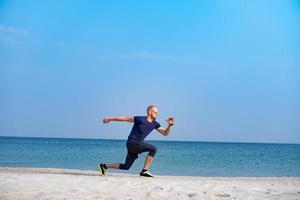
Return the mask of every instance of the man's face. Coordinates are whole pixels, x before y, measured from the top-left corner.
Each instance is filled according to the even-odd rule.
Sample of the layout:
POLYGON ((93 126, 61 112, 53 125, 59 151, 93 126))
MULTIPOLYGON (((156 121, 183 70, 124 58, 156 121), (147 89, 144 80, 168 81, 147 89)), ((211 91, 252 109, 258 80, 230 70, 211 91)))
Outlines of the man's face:
POLYGON ((154 119, 156 119, 158 115, 158 111, 156 107, 154 107, 150 109, 150 116, 154 119))

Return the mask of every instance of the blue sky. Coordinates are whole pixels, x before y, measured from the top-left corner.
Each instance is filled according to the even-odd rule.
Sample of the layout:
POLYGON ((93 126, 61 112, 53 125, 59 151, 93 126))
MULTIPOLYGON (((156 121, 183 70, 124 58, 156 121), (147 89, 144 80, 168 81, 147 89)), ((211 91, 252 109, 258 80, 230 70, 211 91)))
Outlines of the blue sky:
POLYGON ((174 116, 176 121, 173 132, 166 138, 154 132, 147 139, 168 140, 300 143, 300 2, 295 0, 277 1, 102 1, 34 1, 1 0, 0 7, 0 135, 11 136, 23 136, 126 139, 131 129, 131 124, 114 122, 105 126, 100 122, 104 116, 144 115, 146 107, 150 104, 157 105, 159 110, 159 122, 165 127, 165 117, 174 116))

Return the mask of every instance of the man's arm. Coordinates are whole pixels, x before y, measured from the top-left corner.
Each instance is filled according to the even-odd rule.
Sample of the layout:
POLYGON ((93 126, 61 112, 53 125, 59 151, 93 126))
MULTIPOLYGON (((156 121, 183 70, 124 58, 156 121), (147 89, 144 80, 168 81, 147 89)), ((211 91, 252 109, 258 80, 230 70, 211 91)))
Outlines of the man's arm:
POLYGON ((124 121, 133 123, 134 122, 134 118, 132 116, 128 116, 126 117, 107 117, 103 119, 103 123, 108 123, 112 121, 124 121))
POLYGON ((161 127, 157 128, 156 130, 160 133, 165 136, 168 136, 169 134, 172 130, 174 123, 174 118, 170 117, 167 119, 166 120, 168 124, 168 127, 165 129, 161 127))

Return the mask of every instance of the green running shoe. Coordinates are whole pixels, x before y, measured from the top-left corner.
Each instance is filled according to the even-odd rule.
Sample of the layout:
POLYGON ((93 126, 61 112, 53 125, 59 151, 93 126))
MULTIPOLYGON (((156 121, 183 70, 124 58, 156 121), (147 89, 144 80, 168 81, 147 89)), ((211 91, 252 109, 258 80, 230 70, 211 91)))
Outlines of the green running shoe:
POLYGON ((98 167, 98 169, 100 173, 100 175, 104 176, 105 174, 106 176, 106 172, 107 168, 105 168, 104 164, 99 164, 98 167))

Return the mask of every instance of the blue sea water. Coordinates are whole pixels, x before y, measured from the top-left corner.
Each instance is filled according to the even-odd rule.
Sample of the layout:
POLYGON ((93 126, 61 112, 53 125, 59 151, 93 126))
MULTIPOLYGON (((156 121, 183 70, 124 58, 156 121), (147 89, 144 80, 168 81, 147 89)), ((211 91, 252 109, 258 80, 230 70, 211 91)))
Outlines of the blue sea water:
MULTIPOLYGON (((227 143, 205 142, 154 141, 147 141, 157 146, 158 151, 151 167, 152 174, 165 175, 209 176, 300 176, 300 144, 272 144, 250 143, 227 143)), ((124 162, 126 155, 126 140, 79 139, 43 138, 0 137, 0 167, 42 167, 75 169, 96 170, 99 162, 111 163, 118 162, 124 162)), ((138 173, 143 166, 147 154, 141 154, 129 171, 111 170, 110 171, 122 173, 138 173)))

